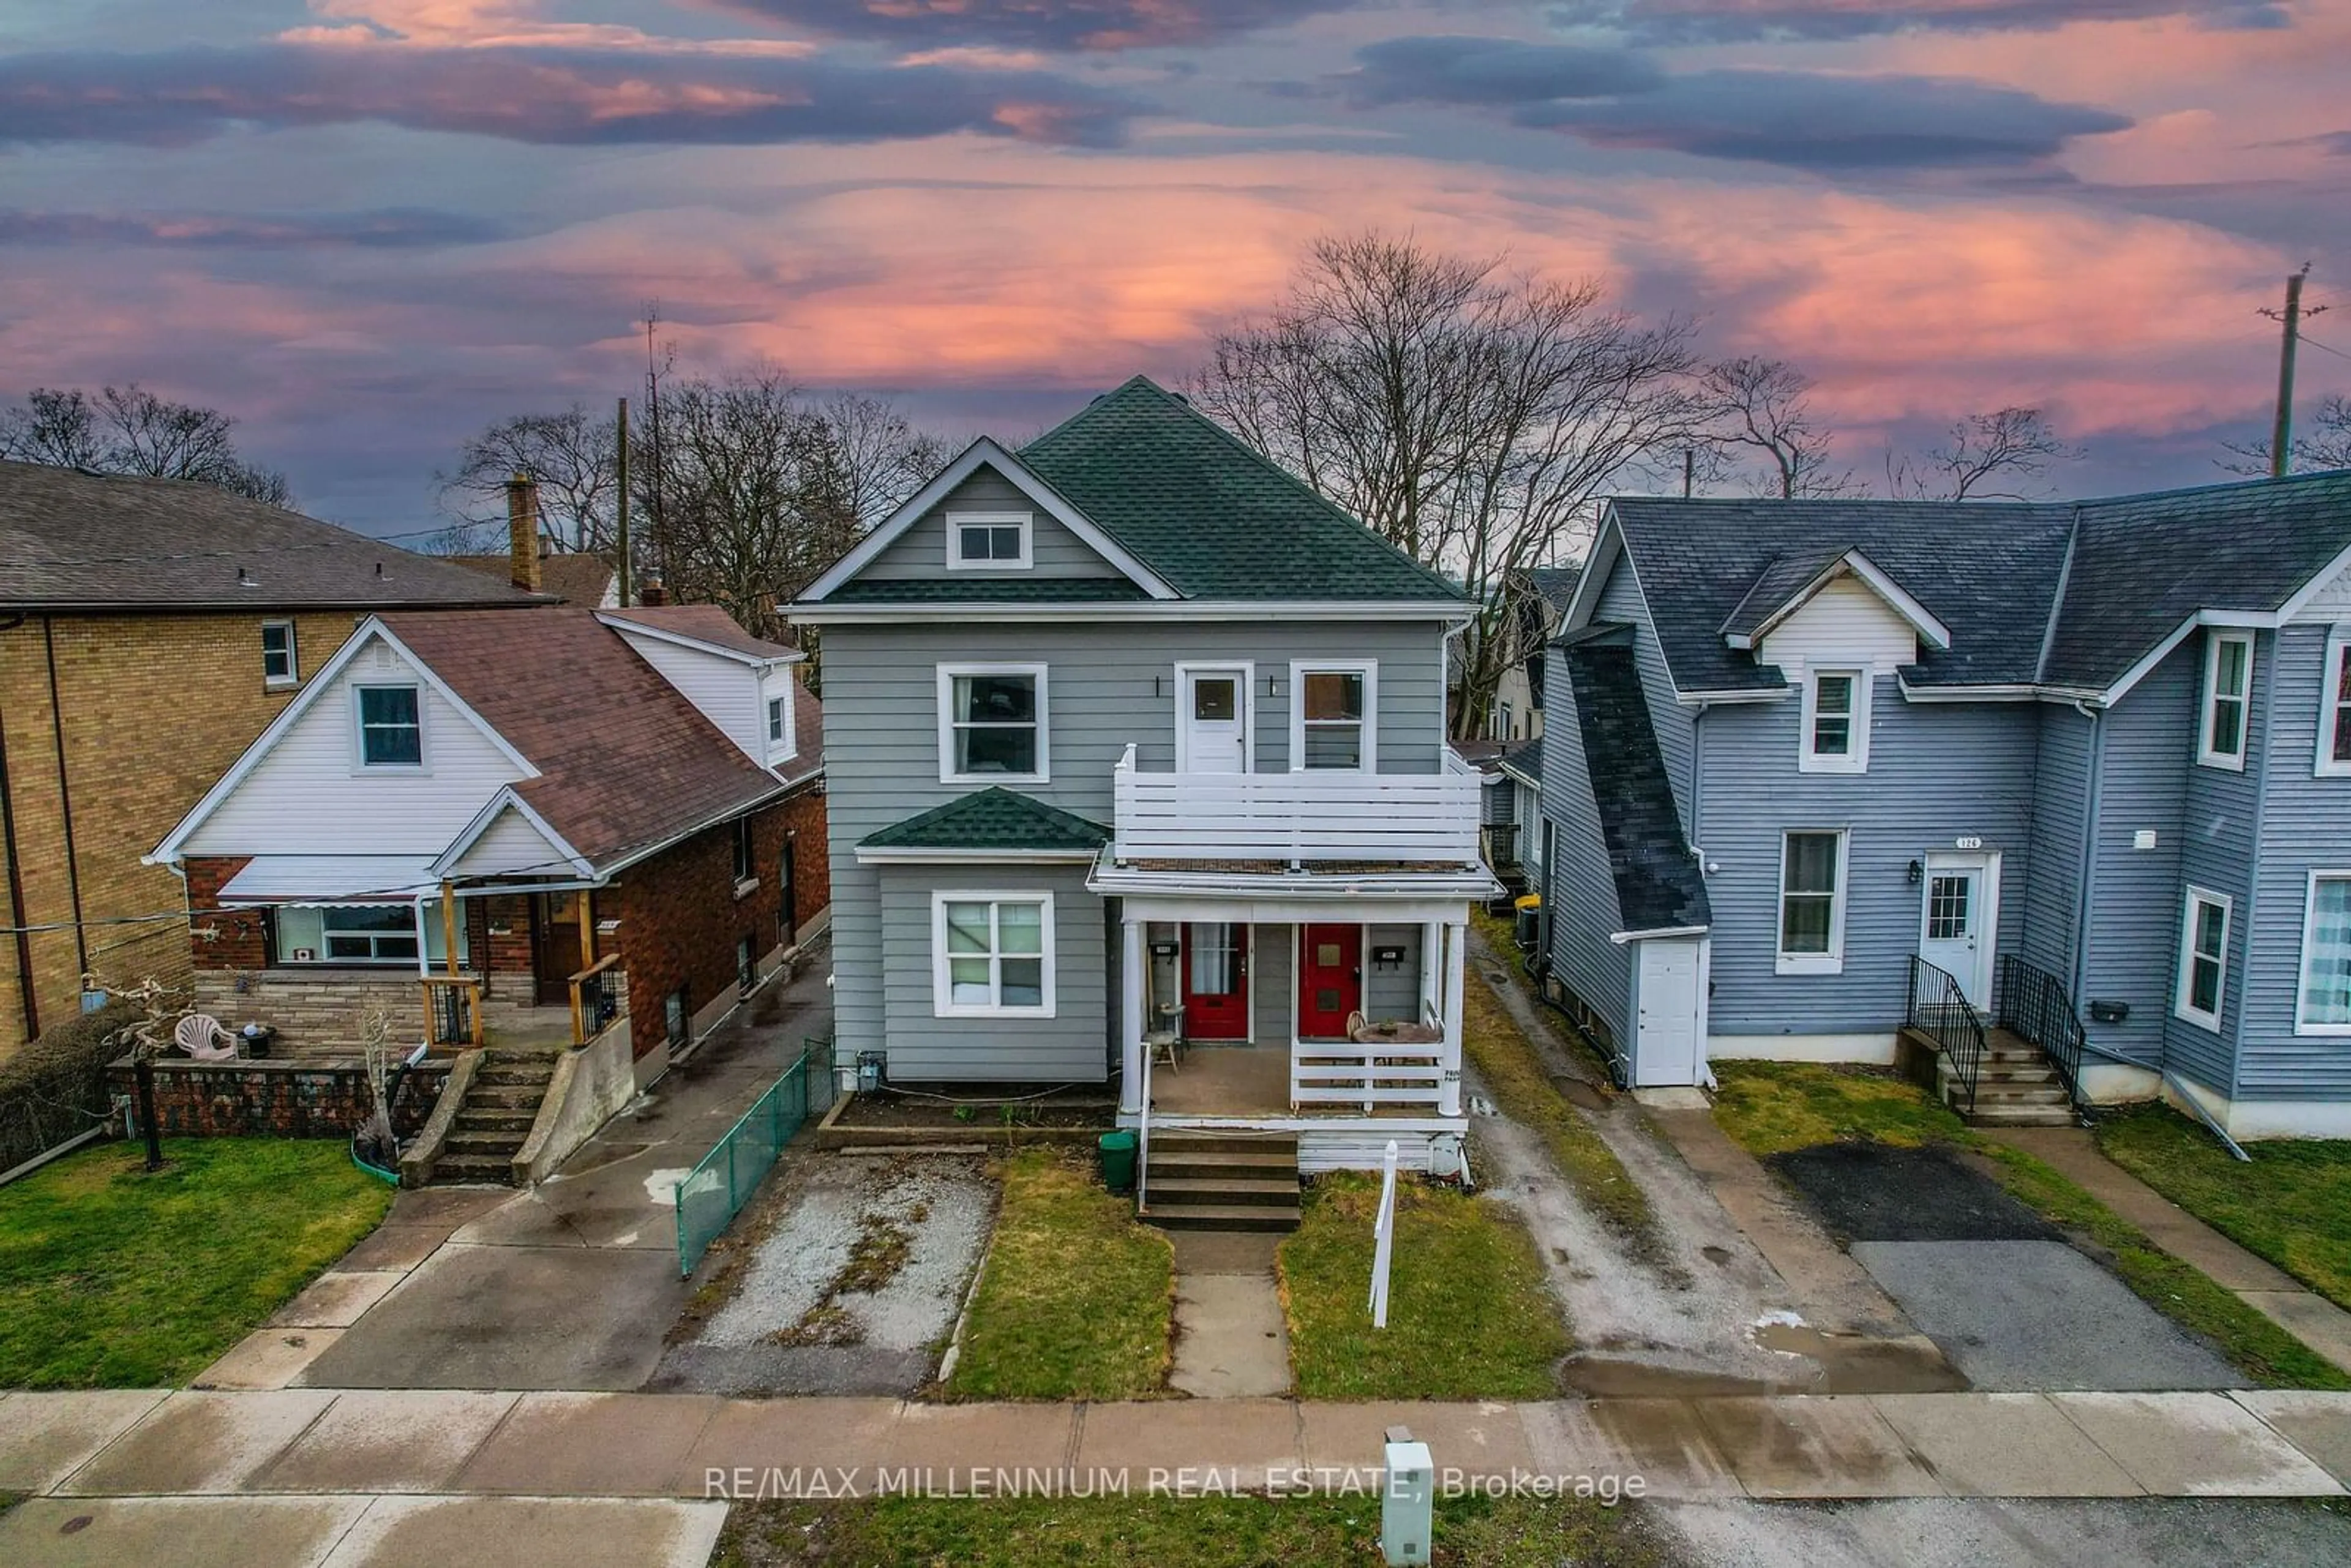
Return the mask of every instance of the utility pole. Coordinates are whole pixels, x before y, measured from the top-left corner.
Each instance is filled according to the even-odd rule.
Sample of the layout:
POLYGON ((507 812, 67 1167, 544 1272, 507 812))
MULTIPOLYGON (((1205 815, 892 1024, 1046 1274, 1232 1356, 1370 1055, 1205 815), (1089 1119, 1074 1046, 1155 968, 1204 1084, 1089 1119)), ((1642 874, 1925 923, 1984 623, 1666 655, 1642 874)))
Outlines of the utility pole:
POLYGON ((629 455, 630 440, 629 400, 625 396, 618 399, 617 431, 617 481, 618 496, 616 514, 617 594, 620 607, 625 609, 632 604, 632 546, 630 524, 629 455))
POLYGON ((2288 277, 2283 311, 2262 310, 2262 314, 2281 321, 2283 329, 2278 393, 2271 444, 2270 477, 2282 478, 2286 475, 2290 463, 2292 432, 2292 410, 2300 322, 2305 315, 2316 315, 2326 308, 2322 306, 2305 312, 2301 306, 2304 283, 2311 268, 2307 261, 2298 272, 2288 277))
POLYGON ((658 304, 648 304, 646 319, 648 405, 652 464, 651 483, 651 524, 655 561, 663 584, 674 599, 675 589, 670 570, 669 543, 664 515, 663 456, 659 379, 655 349, 655 329, 658 319, 658 304))
POLYGON ((1694 448, 1686 446, 1684 455, 1682 489, 1682 497, 1686 499, 1692 497, 1694 485, 1694 448))

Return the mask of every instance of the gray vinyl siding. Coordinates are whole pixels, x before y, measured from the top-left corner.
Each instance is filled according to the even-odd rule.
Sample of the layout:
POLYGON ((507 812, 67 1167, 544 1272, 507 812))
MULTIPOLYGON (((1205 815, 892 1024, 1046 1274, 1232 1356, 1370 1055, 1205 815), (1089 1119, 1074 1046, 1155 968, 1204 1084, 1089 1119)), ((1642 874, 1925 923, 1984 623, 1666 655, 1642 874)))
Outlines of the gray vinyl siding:
POLYGON ((1296 926, 1285 925, 1258 925, 1254 929, 1254 966, 1250 975, 1252 1011, 1256 1043, 1287 1045, 1291 1039, 1294 1022, 1294 956, 1296 926))
MULTIPOLYGON (((948 511, 1022 512, 1032 514, 1030 572, 1039 577, 1120 577, 1123 574, 994 469, 982 466, 885 549, 858 574, 861 580, 895 580, 934 579, 948 575, 945 517, 948 511)), ((1008 573, 956 572, 955 576, 1022 575, 1016 570, 1008 573)))
POLYGON ((1515 785, 1506 778, 1490 778, 1480 785, 1480 822, 1485 826, 1511 825, 1515 820, 1515 785))
POLYGON ((1545 683, 1552 711, 1543 739, 1542 810, 1556 830, 1558 872, 1544 889, 1551 933, 1551 966, 1557 978, 1605 1022, 1622 1051, 1631 1049, 1631 946, 1612 943, 1608 937, 1622 928, 1621 913, 1584 753, 1583 733, 1562 655, 1550 650, 1545 683))
POLYGON ((890 1077, 899 1081, 1101 1082, 1108 1078, 1109 998, 1104 960, 1105 925, 1102 900, 1085 890, 1083 866, 954 865, 880 867, 880 929, 890 1077), (1055 1015, 1052 1019, 937 1018, 934 998, 933 893, 941 889, 995 893, 1050 892, 1054 900, 1055 1015))
POLYGON ((2225 1058, 2214 1050, 2214 1036, 2171 1019, 2182 914, 2185 805, 2196 722, 2196 670, 2200 653, 2193 640, 2163 661, 2098 721, 2096 831, 2088 902, 2088 934, 2075 999, 2093 1043, 2151 1069, 2163 1061, 2166 1037, 2176 1027, 2198 1036, 2179 1063, 2215 1086, 2227 1083, 2225 1058), (2122 1023, 2099 1023, 2087 1019, 2092 1000, 2121 1002, 2130 1010, 2122 1023), (2138 831, 2154 831, 2157 846, 2149 852, 2133 847, 2138 831))
MULTIPOLYGON (((1048 666, 1047 723, 1050 782, 1007 786, 1107 826, 1113 822, 1113 768, 1128 742, 1138 744, 1141 767, 1160 771, 1173 768, 1175 663, 1255 660, 1256 764, 1260 772, 1286 769, 1292 658, 1377 659, 1377 764, 1382 772, 1435 772, 1440 765, 1445 728, 1438 622, 1160 623, 1134 621, 1119 623, 838 625, 825 631, 826 751, 834 922, 835 1009, 841 1051, 893 1049, 883 1008, 878 868, 857 864, 853 846, 879 829, 970 793, 977 785, 939 782, 936 668, 940 664, 1043 663, 1048 666)), ((930 983, 927 954, 922 958, 921 985, 930 983)))
POLYGON ((2037 709, 2038 743, 2022 952, 2026 959, 2074 989, 2083 864, 2089 829, 2089 772, 2095 731, 2093 719, 2070 706, 2044 705, 2037 709))
POLYGON ((1708 888, 1712 912, 1712 1035, 1892 1034, 1907 1010, 1908 960, 1917 948, 1923 889, 1907 879, 1907 863, 1969 836, 2002 854, 1999 951, 2018 951, 2025 921, 2038 715, 2032 704, 1941 705, 1907 703, 1892 677, 1879 677, 1873 691, 1868 772, 1862 776, 1799 772, 1800 701, 1722 706, 1708 715, 1699 840, 1710 868, 1708 888), (1804 830, 1849 832, 1843 967, 1835 975, 1779 975, 1775 971, 1782 834, 1804 830))
MULTIPOLYGON (((1620 558, 1594 609, 1599 621, 1635 624, 1635 655, 1660 753, 1676 799, 1685 834, 1692 838, 1697 743, 1694 714, 1676 700, 1674 687, 1652 620, 1628 555, 1620 558)), ((1563 689, 1546 685, 1547 693, 1563 689)))
POLYGON ((2236 1096, 2248 1101, 2351 1099, 2351 1036, 2296 1036, 2294 1023, 2310 873, 2351 870, 2351 778, 2314 776, 2327 625, 2290 625, 2262 639, 2274 644, 2274 657, 2259 667, 2270 679, 2273 698, 2262 730, 2262 803, 2257 879, 2251 915, 2240 915, 2248 942, 2236 986, 2242 1006, 2236 1096))
POLYGON ((2179 752, 2186 780, 2179 872, 2182 884, 2172 900, 2168 946, 2175 987, 2180 949, 2186 884, 2226 894, 2232 902, 2219 1033, 2172 1015, 2175 992, 2168 988, 2163 998, 2169 1062, 2234 1098, 2235 1042, 2238 1038, 2246 971, 2247 939, 2252 922, 2252 873, 2258 831, 2264 737, 2275 684, 2271 659, 2273 633, 2257 632, 2253 653, 2246 766, 2242 772, 2194 763, 2195 725, 2201 722, 2205 637, 2189 637, 2190 727, 2187 744, 2179 752))
POLYGON ((1421 1020, 1420 987, 1421 927, 1412 925, 1374 925, 1366 934, 1363 1010, 1373 1021, 1397 1019, 1416 1023, 1421 1020), (1371 962, 1369 949, 1384 946, 1404 947, 1405 957, 1401 965, 1384 969, 1371 962))

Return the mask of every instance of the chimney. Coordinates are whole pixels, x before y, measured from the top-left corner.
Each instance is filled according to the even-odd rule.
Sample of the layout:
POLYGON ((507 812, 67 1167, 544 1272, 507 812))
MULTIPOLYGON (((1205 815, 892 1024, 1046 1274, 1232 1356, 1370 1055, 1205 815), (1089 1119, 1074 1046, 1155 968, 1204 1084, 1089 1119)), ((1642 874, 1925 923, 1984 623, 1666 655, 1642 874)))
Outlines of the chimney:
POLYGON ((535 479, 519 473, 506 482, 511 558, 510 580, 515 587, 533 593, 540 591, 542 582, 539 547, 538 491, 535 479))
POLYGON ((641 580, 637 591, 638 604, 643 607, 660 607, 668 603, 665 587, 660 576, 653 572, 646 572, 641 580))

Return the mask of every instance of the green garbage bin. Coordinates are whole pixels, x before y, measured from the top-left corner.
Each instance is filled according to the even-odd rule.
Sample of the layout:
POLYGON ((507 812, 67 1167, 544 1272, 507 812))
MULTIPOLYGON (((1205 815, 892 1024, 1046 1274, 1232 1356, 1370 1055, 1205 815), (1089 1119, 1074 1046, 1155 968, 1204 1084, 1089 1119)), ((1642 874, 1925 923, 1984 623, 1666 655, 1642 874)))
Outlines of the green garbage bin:
POLYGON ((1112 1192, 1123 1195, 1134 1191, 1138 1141, 1136 1133, 1130 1130, 1118 1130, 1100 1135, 1098 1142, 1102 1176, 1105 1186, 1112 1192))

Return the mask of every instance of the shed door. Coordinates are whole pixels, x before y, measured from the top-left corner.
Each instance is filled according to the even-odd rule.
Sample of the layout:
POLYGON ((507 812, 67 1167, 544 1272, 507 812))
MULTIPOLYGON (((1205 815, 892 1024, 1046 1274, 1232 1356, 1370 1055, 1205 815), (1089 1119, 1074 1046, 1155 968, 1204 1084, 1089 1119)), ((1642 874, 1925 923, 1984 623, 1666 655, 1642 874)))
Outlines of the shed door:
POLYGON ((1687 939, 1655 939, 1639 943, 1638 1008, 1634 1076, 1635 1087, 1694 1085, 1701 1082, 1700 966, 1698 943, 1687 939))

